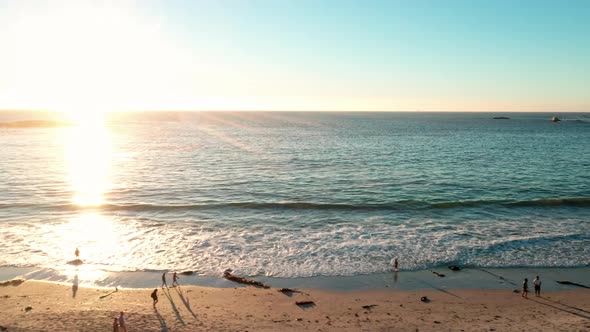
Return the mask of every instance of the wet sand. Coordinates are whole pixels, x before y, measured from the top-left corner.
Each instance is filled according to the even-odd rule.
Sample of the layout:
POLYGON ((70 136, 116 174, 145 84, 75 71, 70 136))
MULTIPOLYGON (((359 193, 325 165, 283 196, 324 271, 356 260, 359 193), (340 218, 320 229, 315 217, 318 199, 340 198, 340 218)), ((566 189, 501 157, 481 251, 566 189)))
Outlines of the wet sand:
POLYGON ((511 289, 494 290, 476 289, 439 290, 435 289, 405 291, 386 288, 348 291, 333 291, 314 289, 301 289, 302 293, 282 294, 277 288, 265 289, 252 287, 220 288, 192 286, 184 286, 162 290, 158 288, 159 302, 155 311, 150 294, 154 289, 102 289, 47 282, 27 281, 21 283, 13 282, 0 287, 0 331, 111 331, 113 319, 121 311, 125 312, 129 331, 417 331, 590 331, 590 289, 580 288, 569 290, 544 292, 540 298, 529 292, 529 299, 524 299, 511 289), (297 301, 314 301, 311 305, 297 306, 297 301), (430 300, 424 303, 420 300, 424 295, 430 300))

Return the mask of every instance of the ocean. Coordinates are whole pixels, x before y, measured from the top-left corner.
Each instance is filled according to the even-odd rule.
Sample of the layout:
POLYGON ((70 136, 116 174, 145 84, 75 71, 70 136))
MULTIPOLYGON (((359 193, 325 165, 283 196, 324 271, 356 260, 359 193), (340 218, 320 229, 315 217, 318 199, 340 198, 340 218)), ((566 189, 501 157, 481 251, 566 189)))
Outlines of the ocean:
MULTIPOLYGON (((106 272, 190 270, 204 276, 217 276, 229 267, 241 275, 286 278, 353 276, 391 272, 393 259, 398 258, 402 270, 422 270, 451 264, 488 268, 590 267, 590 113, 557 114, 565 120, 553 124, 549 113, 392 113, 278 112, 145 112, 112 114, 95 122, 72 126, 0 128, 0 267, 40 269, 58 274, 70 271, 66 262, 74 258, 74 250, 79 247, 87 272, 83 279, 99 281, 106 272)), ((37 119, 48 115, 28 112, 0 112, 0 122, 37 119)))

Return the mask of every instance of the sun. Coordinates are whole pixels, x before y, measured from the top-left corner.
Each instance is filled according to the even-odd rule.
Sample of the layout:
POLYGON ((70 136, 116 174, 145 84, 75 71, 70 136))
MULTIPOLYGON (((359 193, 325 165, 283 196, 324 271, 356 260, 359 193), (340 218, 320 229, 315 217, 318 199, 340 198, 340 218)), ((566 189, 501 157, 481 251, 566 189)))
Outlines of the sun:
POLYGON ((87 122, 99 117, 106 112, 133 109, 145 99, 149 99, 152 104, 163 104, 175 90, 174 83, 180 72, 186 71, 186 59, 162 31, 160 19, 149 15, 131 2, 71 1, 65 3, 51 2, 18 12, 11 16, 9 40, 3 49, 10 50, 12 67, 9 74, 12 85, 11 97, 16 104, 30 105, 68 114, 74 122, 87 122))
POLYGON ((84 127, 87 131, 89 128, 93 132, 97 130, 102 130, 106 125, 106 119, 108 111, 107 109, 87 107, 79 106, 81 107, 67 107, 61 106, 58 111, 62 116, 66 122, 74 125, 84 127))

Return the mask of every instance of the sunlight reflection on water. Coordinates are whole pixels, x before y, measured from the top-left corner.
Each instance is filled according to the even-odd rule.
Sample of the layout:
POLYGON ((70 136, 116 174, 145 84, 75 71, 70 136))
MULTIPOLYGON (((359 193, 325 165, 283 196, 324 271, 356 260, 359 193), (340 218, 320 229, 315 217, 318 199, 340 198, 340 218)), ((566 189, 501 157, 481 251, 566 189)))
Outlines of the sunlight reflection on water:
MULTIPOLYGON (((100 268, 109 265, 121 248, 120 241, 121 235, 119 226, 110 218, 103 215, 100 211, 81 209, 77 214, 72 216, 65 223, 49 225, 43 242, 51 244, 45 249, 50 257, 64 257, 64 265, 59 267, 61 273, 74 279, 76 283, 80 280, 84 282, 91 282, 104 278, 106 273, 100 268), (83 264, 74 264, 74 248, 80 248, 81 252, 80 258, 83 264)), ((64 150, 64 168, 67 172, 69 188, 65 188, 71 192, 71 203, 84 208, 99 207, 104 203, 103 196, 109 189, 111 185, 110 177, 113 152, 111 134, 101 119, 93 118, 92 121, 81 122, 76 126, 65 128, 60 133, 60 137, 64 150)))
POLYGON ((103 202, 103 194, 110 188, 110 174, 113 151, 110 133, 103 123, 99 121, 94 123, 83 123, 77 126, 65 128, 62 134, 65 156, 65 169, 67 167, 70 187, 73 192, 72 203, 82 206, 100 206, 103 202))

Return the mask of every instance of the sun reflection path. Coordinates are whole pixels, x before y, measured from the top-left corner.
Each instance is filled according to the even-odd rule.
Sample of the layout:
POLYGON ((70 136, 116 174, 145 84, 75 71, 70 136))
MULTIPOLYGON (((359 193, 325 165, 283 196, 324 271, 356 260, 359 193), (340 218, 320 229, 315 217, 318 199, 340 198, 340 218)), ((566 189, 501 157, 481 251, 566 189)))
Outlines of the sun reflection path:
POLYGON ((66 170, 72 204, 81 207, 79 214, 71 217, 69 221, 62 224, 52 226, 46 233, 47 240, 43 243, 50 243, 49 254, 54 257, 63 257, 63 264, 55 264, 60 274, 85 282, 92 283, 106 277, 108 273, 103 270, 116 255, 120 247, 121 230, 113 220, 102 215, 98 207, 104 203, 104 195, 109 189, 111 185, 110 176, 113 152, 110 133, 100 113, 96 112, 79 113, 77 117, 70 117, 77 125, 63 129, 62 136, 64 151, 64 166, 66 170), (85 263, 78 265, 70 265, 65 263, 74 260, 74 250, 78 247, 81 252, 80 259, 85 263))
POLYGON ((81 206, 100 206, 103 202, 103 195, 108 189, 110 185, 110 175, 112 156, 112 144, 110 134, 101 119, 93 119, 96 121, 80 122, 78 126, 69 127, 64 131, 63 142, 65 149, 65 163, 68 171, 68 175, 71 189, 74 193, 72 199, 74 204, 81 206))

